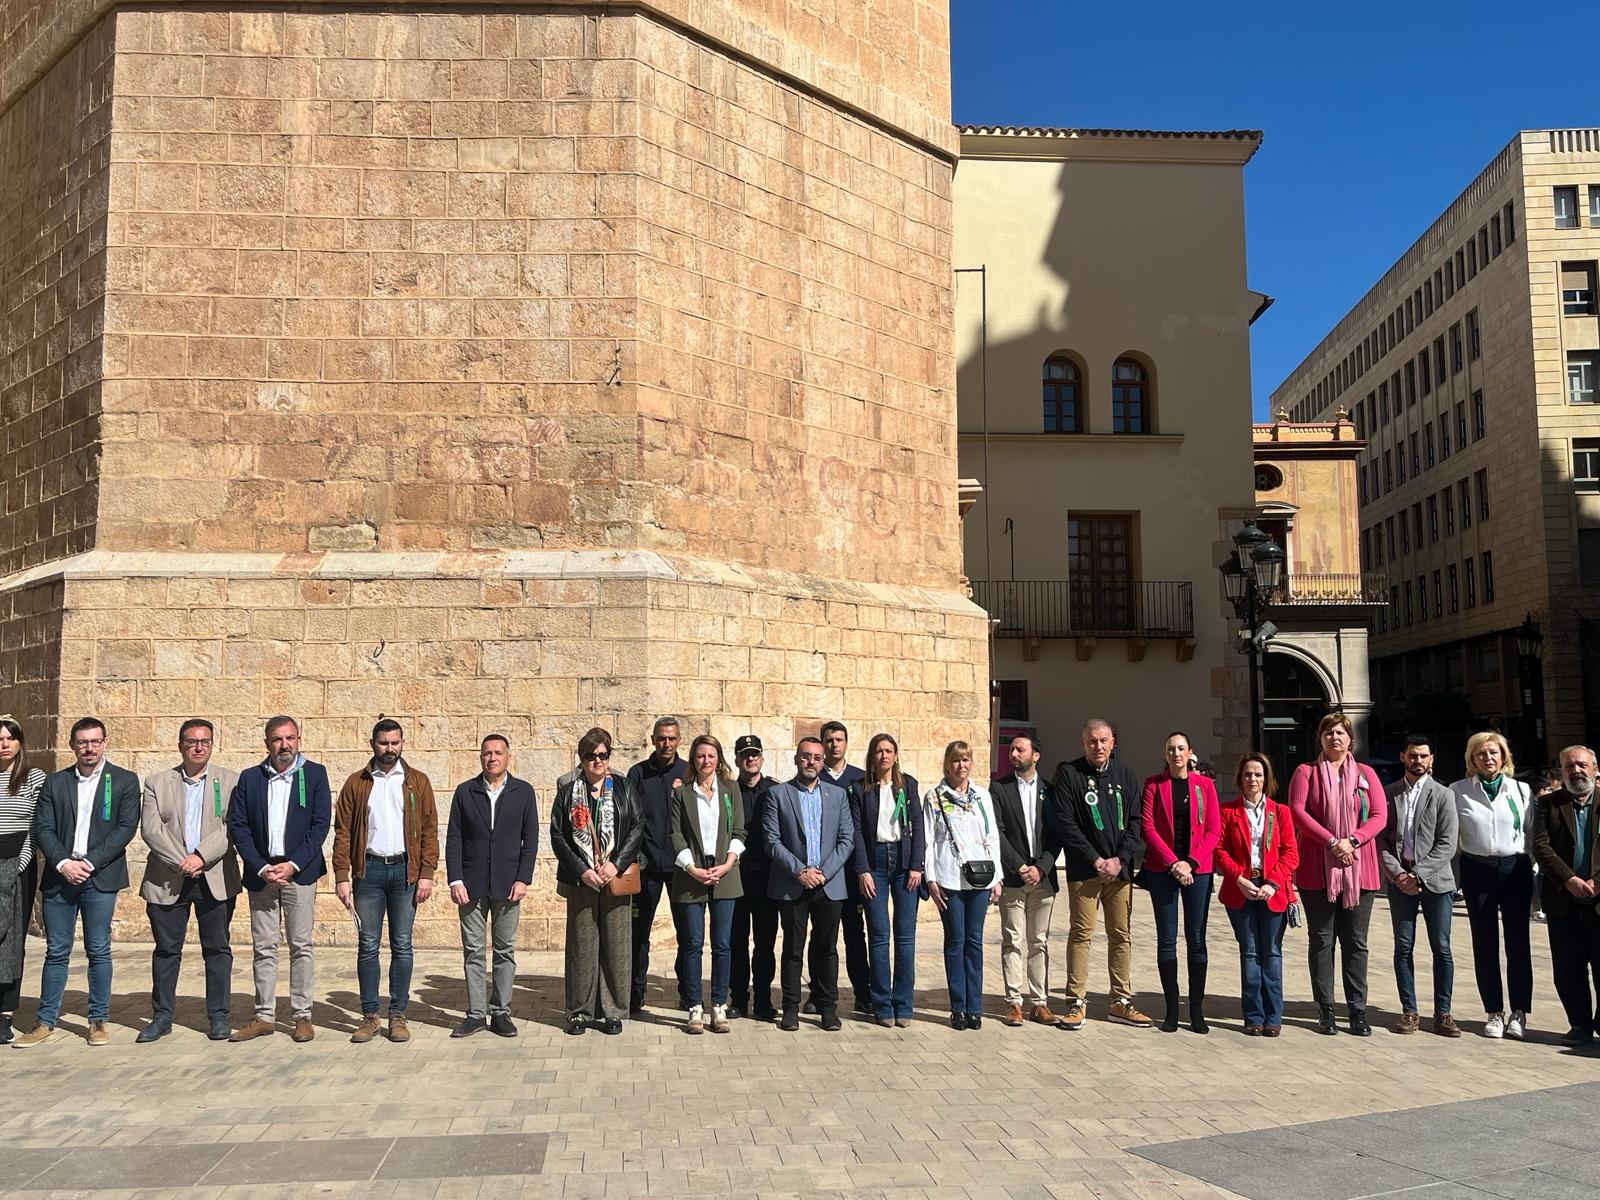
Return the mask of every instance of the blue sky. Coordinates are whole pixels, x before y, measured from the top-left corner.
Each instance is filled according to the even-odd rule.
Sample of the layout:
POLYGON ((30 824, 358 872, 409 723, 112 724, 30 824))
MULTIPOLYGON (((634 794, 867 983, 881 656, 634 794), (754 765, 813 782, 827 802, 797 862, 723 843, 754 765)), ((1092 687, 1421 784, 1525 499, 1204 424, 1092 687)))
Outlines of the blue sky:
POLYGON ((1506 3, 1415 4, 1168 3, 1070 4, 1037 0, 952 0, 953 115, 956 122, 1169 129, 1257 128, 1265 132, 1263 148, 1245 169, 1250 282, 1277 300, 1251 331, 1255 409, 1261 418, 1271 390, 1520 128, 1600 124, 1590 25, 1574 8, 1564 18, 1506 3))

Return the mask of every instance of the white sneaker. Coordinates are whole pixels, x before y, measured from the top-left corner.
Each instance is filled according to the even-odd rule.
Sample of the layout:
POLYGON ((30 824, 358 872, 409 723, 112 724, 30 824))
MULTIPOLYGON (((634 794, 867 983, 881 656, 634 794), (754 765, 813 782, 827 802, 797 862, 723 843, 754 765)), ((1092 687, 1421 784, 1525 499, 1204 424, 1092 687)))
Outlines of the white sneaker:
POLYGON ((688 1011, 687 1032, 691 1034, 699 1034, 704 1032, 703 1013, 702 1005, 695 1005, 690 1007, 688 1011))
POLYGON ((1525 1032, 1525 1014, 1520 1011, 1513 1011, 1506 1023, 1504 1031, 1505 1036, 1518 1040, 1523 1040, 1525 1032))
POLYGON ((1503 1014, 1499 1013, 1489 1014, 1483 1033, 1484 1037, 1498 1039, 1502 1038, 1505 1032, 1505 1023, 1503 1014))

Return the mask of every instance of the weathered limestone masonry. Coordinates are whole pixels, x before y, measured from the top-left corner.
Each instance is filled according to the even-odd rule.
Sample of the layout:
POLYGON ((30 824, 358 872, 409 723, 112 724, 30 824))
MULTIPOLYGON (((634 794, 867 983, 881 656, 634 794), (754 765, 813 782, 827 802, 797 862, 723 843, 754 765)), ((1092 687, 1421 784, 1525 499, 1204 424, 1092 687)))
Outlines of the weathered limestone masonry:
MULTIPOLYGON (((951 737, 986 743, 985 624, 961 589, 950 305, 951 174, 947 5, 916 0, 669 0, 633 6, 466 4, 461 9, 164 4, 158 12, 99 1, 0 0, 0 391, 4 415, 0 573, 0 700, 61 763, 66 722, 89 710, 109 721, 116 759, 141 771, 171 764, 176 721, 195 712, 221 720, 221 758, 240 767, 259 755, 261 718, 280 709, 303 717, 306 748, 339 778, 362 762, 366 730, 380 711, 407 723, 412 757, 442 789, 474 772, 480 735, 509 732, 517 770, 545 795, 590 723, 613 727, 622 759, 641 754, 655 713, 682 712, 686 733, 759 731, 782 759, 799 723, 842 714, 858 738, 887 727, 925 777, 951 737)), ((547 865, 521 927, 530 945, 561 941, 547 865)), ((419 943, 453 944, 454 916, 433 903, 417 926, 419 943)), ((348 941, 354 928, 328 895, 323 936, 348 941)), ((121 933, 142 936, 145 918, 131 902, 121 933)))

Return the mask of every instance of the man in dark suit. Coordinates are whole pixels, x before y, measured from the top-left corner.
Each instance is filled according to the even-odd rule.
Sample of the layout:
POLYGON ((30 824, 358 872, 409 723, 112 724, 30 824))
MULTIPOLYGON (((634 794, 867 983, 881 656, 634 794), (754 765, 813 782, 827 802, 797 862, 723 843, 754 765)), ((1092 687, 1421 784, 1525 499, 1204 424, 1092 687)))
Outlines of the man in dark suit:
POLYGON ((1458 819, 1453 792, 1431 776, 1434 754, 1429 739, 1419 734, 1408 737, 1401 752, 1405 775, 1384 790, 1389 802, 1388 824, 1378 840, 1382 872, 1388 883, 1388 897, 1394 936, 1394 963, 1402 1010, 1395 1032, 1409 1035, 1421 1027, 1414 978, 1414 950, 1418 913, 1423 916, 1433 956, 1434 1003, 1432 1029, 1439 1036, 1458 1037, 1462 1034, 1451 1013, 1453 985, 1453 958, 1450 942, 1451 917, 1456 882, 1453 863, 1458 850, 1458 819))
POLYGON ((107 1027, 112 978, 111 927, 118 892, 130 886, 125 853, 139 822, 140 786, 138 775, 104 761, 108 735, 102 722, 86 716, 72 726, 69 738, 76 764, 47 777, 35 809, 31 835, 44 871, 40 889, 47 946, 43 967, 36 1028, 15 1038, 16 1048, 31 1048, 54 1037, 67 977, 74 931, 81 913, 85 954, 88 959, 88 1043, 95 1047, 110 1042, 107 1027))
POLYGON ((1039 748, 1031 735, 1016 735, 1008 748, 1012 774, 992 783, 991 792, 1000 840, 1002 880, 1001 911, 1001 964, 1007 1007, 1004 1023, 1015 1028, 1024 1024, 1024 983, 1032 1020, 1049 1026, 1060 1022, 1048 1007, 1048 940, 1054 902, 1059 888, 1057 862, 1060 849, 1052 823, 1052 786, 1038 774, 1039 748))
POLYGON ((447 826, 446 865, 451 897, 458 904, 468 1001, 466 1015, 450 1036, 465 1037, 487 1028, 501 1037, 514 1037, 518 1034, 509 1012, 515 976, 515 935, 522 900, 532 880, 538 846, 537 796, 530 784, 509 774, 509 740, 501 734, 490 734, 480 744, 482 774, 456 787, 447 826), (493 938, 493 992, 488 991, 486 945, 493 938))
POLYGON ((781 974, 783 1012, 779 1028, 788 1031, 798 1030, 801 965, 808 921, 810 925, 809 963, 813 993, 826 1031, 833 1032, 842 1028, 837 1014, 838 926, 841 907, 846 897, 845 876, 853 844, 853 826, 844 792, 819 778, 824 763, 822 741, 809 737, 800 740, 795 758, 797 773, 792 781, 772 785, 762 831, 770 861, 768 895, 779 901, 784 937, 781 974))
POLYGON ((681 726, 676 716, 658 716, 651 731, 652 754, 629 768, 626 776, 638 798, 644 823, 644 851, 640 860, 640 890, 634 897, 632 908, 633 956, 629 1013, 638 1013, 643 1009, 648 980, 651 941, 655 919, 664 888, 668 891, 668 900, 675 933, 674 973, 680 1009, 687 1010, 684 947, 686 942, 682 906, 670 904, 670 891, 675 855, 671 845, 669 812, 673 788, 686 785, 693 776, 688 763, 678 753, 681 726))
MULTIPOLYGON (((870 1013, 870 969, 865 930, 865 901, 861 894, 855 871, 846 871, 846 899, 841 911, 841 925, 844 940, 846 972, 854 994, 854 1010, 859 1013, 870 1013)), ((865 770, 847 763, 849 731, 841 721, 831 720, 822 725, 820 732, 825 756, 821 779, 836 786, 848 798, 851 788, 865 779, 865 770)), ((814 1011, 814 995, 807 1005, 807 1011, 814 1011)))
POLYGON ((233 1033, 229 1041, 242 1042, 275 1032, 280 927, 286 933, 290 949, 290 998, 294 1016, 293 1041, 304 1044, 314 1039, 311 1012, 314 978, 313 928, 316 882, 327 870, 322 848, 331 827, 331 792, 325 766, 307 760, 300 750, 300 732, 295 718, 282 714, 269 719, 265 727, 266 761, 242 773, 235 788, 228 820, 243 867, 243 881, 249 897, 255 995, 255 1017, 233 1033))
POLYGON ((1595 878, 1600 866, 1600 820, 1595 819, 1596 755, 1590 748, 1575 744, 1560 752, 1563 787, 1538 799, 1531 822, 1529 842, 1538 865, 1556 989, 1569 1021, 1569 1030, 1562 1040, 1569 1047, 1592 1043, 1597 1027, 1596 995, 1600 992, 1600 890, 1595 878))

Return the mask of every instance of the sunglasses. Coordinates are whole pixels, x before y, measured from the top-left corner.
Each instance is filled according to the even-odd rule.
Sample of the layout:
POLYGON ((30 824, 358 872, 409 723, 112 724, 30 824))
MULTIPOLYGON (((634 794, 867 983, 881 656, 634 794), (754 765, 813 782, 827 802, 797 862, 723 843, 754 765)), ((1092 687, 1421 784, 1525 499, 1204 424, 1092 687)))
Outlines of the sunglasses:
POLYGON ((604 752, 596 751, 583 756, 585 761, 608 761, 612 757, 609 751, 604 752))

